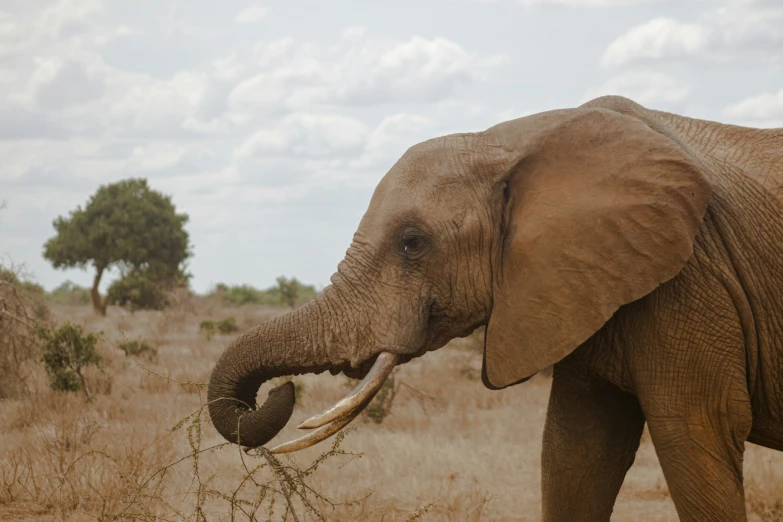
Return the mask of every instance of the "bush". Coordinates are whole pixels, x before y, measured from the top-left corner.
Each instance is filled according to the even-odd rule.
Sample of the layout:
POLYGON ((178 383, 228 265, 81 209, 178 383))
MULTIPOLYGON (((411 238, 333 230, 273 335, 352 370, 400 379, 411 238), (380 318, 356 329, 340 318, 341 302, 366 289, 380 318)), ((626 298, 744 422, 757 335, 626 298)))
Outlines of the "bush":
POLYGON ((42 353, 42 360, 50 381, 50 387, 57 391, 83 391, 89 401, 91 394, 83 373, 84 369, 89 366, 100 366, 102 359, 95 349, 99 339, 98 334, 91 332, 85 332, 82 326, 67 322, 56 328, 51 328, 40 325, 36 326, 36 333, 43 342, 42 353))
POLYGON ((220 321, 204 320, 199 323, 199 332, 203 332, 207 339, 207 340, 211 340, 218 331, 221 334, 230 334, 239 331, 239 328, 234 318, 235 317, 229 317, 220 321))
POLYGON ((157 281, 150 277, 145 272, 133 271, 126 274, 109 287, 107 295, 107 303, 127 307, 132 311, 139 310, 163 310, 169 303, 167 291, 178 285, 174 280, 162 281, 157 281))
POLYGON ((218 296, 223 301, 228 304, 239 305, 251 304, 262 305, 275 305, 280 299, 266 291, 259 290, 249 285, 229 286, 222 284, 218 284, 213 294, 218 296))
POLYGON ((238 305, 244 305, 248 304, 272 306, 294 306, 310 300, 315 297, 318 293, 314 286, 303 284, 294 278, 288 279, 282 276, 277 279, 277 285, 264 290, 260 290, 250 285, 243 285, 229 286, 219 282, 210 294, 219 297, 225 304, 238 305))
POLYGON ((296 278, 287 279, 286 277, 281 276, 276 279, 278 286, 277 288, 281 303, 290 307, 294 308, 298 299, 301 285, 296 278))
POLYGON ((64 282, 46 295, 47 299, 58 304, 81 305, 88 305, 91 301, 90 289, 79 286, 68 280, 64 282))
POLYGON ((128 340, 126 339, 118 345, 119 349, 123 351, 126 356, 145 356, 150 359, 151 359, 157 356, 157 350, 152 346, 142 339, 132 340, 128 340))
POLYGON ((233 333, 239 331, 239 328, 235 321, 234 317, 229 317, 217 323, 217 327, 218 331, 222 334, 226 334, 233 333))
POLYGON ((216 328, 214 321, 209 320, 205 320, 200 322, 199 327, 199 331, 204 333, 208 341, 214 337, 216 328))
POLYGON ((40 341, 35 332, 35 327, 38 322, 48 320, 49 311, 43 298, 43 290, 39 285, 21 281, 15 271, 0 266, 0 398, 18 398, 27 388, 27 381, 34 365, 34 361, 38 358, 40 341))

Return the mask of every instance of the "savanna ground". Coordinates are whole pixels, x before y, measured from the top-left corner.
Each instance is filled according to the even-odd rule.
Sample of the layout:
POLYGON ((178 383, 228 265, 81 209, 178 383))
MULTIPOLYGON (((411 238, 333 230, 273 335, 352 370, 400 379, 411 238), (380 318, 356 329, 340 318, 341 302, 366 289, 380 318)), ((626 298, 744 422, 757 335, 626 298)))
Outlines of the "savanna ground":
MULTIPOLYGON (((236 333, 207 339, 198 328, 199 322, 234 316, 242 329, 286 310, 250 306, 230 308, 204 298, 186 297, 167 311, 132 313, 110 306, 107 317, 96 317, 88 305, 52 305, 52 312, 58 320, 71 320, 103 333, 100 349, 105 362, 101 371, 93 369, 87 375, 95 397, 90 403, 80 394, 49 391, 43 370, 34 371, 27 398, 0 401, 0 520, 231 520, 232 514, 236 520, 248 520, 247 513, 257 508, 256 520, 282 520, 286 505, 284 496, 263 488, 268 484, 281 493, 285 483, 271 471, 264 456, 243 454, 236 446, 224 445, 205 415, 188 417, 203 405, 207 391, 195 383, 206 383, 215 361, 236 333), (157 349, 157 355, 143 354, 131 359, 116 346, 124 339, 142 338, 157 349), (248 480, 248 471, 265 464, 248 480)), ((326 520, 353 521, 534 521, 540 519, 540 443, 551 379, 543 375, 502 391, 485 390, 479 379, 481 357, 478 337, 462 339, 399 368, 394 375, 393 402, 375 411, 379 424, 364 414, 355 421, 337 449, 362 456, 331 454, 304 481, 337 505, 333 506, 313 493, 307 497, 326 520)), ((613 521, 663 521, 678 520, 647 432, 619 496, 613 521)), ((783 520, 783 454, 748 444, 745 459, 747 504, 751 520, 783 520)), ((347 377, 326 375, 296 377, 299 397, 291 423, 271 444, 298 436, 297 422, 331 405, 349 390, 347 377)), ((279 462, 290 476, 304 469, 333 446, 334 438, 279 462)), ((292 494, 298 521, 318 519, 292 494)), ((264 398, 270 385, 264 385, 259 395, 264 398)))

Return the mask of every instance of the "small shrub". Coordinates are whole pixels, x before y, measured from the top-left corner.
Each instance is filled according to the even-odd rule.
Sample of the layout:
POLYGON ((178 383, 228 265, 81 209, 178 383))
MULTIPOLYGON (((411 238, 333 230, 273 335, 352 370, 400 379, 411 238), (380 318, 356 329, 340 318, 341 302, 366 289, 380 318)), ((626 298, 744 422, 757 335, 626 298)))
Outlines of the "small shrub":
POLYGON ((266 292, 255 288, 249 285, 228 286, 224 284, 218 284, 214 292, 223 301, 227 304, 240 305, 252 304, 263 305, 270 305, 275 304, 276 298, 270 295, 266 292))
POLYGON ((102 360, 96 349, 98 334, 91 332, 85 332, 82 326, 67 322, 56 328, 52 328, 39 325, 35 328, 37 335, 43 341, 42 354, 42 360, 49 378, 51 388, 58 391, 83 391, 88 400, 92 399, 91 394, 83 373, 85 368, 92 365, 100 367, 102 360))
POLYGON ((317 292, 314 286, 303 284, 294 278, 288 279, 283 276, 277 278, 277 284, 265 290, 261 290, 249 285, 243 285, 229 286, 223 283, 218 283, 209 295, 216 296, 226 304, 233 305, 245 305, 249 304, 271 306, 292 306, 308 301, 316 296, 317 292))
POLYGON ((199 327, 199 332, 202 332, 209 341, 214 337, 216 333, 225 334, 233 333, 239 331, 239 328, 234 317, 229 317, 220 321, 206 320, 200 322, 199 327))
POLYGON ((218 331, 222 334, 226 334, 233 333, 239 331, 239 328, 234 318, 235 317, 229 317, 217 323, 217 327, 218 331))
POLYGON ((169 304, 165 290, 172 284, 155 281, 142 272, 135 271, 126 274, 110 286, 107 293, 107 303, 115 305, 128 307, 131 311, 140 310, 162 310, 169 304))
POLYGON ((294 308, 299 296, 300 284, 296 278, 287 279, 285 276, 281 276, 276 279, 278 292, 280 296, 281 304, 294 308))
POLYGON ((203 333, 208 341, 212 339, 215 335, 216 327, 214 321, 209 320, 205 320, 200 322, 199 327, 199 332, 203 333))
POLYGON ((134 340, 125 340, 118 345, 119 349, 123 351, 126 356, 142 356, 151 359, 157 356, 157 350, 145 341, 140 339, 134 340))

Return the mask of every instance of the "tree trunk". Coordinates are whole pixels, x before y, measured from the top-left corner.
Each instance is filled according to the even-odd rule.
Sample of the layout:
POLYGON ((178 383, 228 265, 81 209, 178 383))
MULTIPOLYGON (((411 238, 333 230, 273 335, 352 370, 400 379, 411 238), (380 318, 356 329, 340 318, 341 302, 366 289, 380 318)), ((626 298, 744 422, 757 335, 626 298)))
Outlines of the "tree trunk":
POLYGON ((104 267, 96 267, 96 273, 91 291, 92 302, 94 311, 98 314, 102 316, 106 316, 106 302, 101 300, 101 297, 98 289, 104 269, 104 267))

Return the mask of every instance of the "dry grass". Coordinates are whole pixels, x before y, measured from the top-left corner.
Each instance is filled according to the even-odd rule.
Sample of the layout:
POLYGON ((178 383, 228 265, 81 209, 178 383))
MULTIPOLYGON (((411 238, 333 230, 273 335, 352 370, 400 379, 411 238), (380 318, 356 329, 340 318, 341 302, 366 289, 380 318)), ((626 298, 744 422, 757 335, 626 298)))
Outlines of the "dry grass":
MULTIPOLYGON (((498 392, 486 390, 479 380, 481 358, 474 339, 456 340, 450 346, 399 368, 391 412, 378 424, 362 416, 328 460, 301 481, 296 476, 331 448, 328 442, 280 461, 281 467, 273 473, 263 455, 247 455, 224 443, 204 416, 192 415, 202 409, 205 392, 193 383, 206 383, 213 364, 233 336, 218 336, 209 341, 198 332, 199 321, 234 316, 242 329, 281 311, 253 307, 228 309, 210 301, 182 297, 173 308, 164 312, 138 312, 133 315, 113 307, 105 318, 95 317, 88 306, 53 306, 53 314, 104 332, 105 368, 89 374, 97 391, 91 404, 78 395, 46 391, 43 379, 33 379, 35 390, 26 398, 0 402, 0 520, 230 520, 233 505, 235 520, 249 520, 246 514, 256 508, 258 520, 267 520, 270 500, 275 499, 271 520, 281 520, 288 506, 282 493, 285 486, 301 521, 318 519, 304 507, 298 493, 306 493, 305 484, 330 500, 321 499, 311 491, 305 498, 330 521, 534 521, 540 518, 539 481, 541 436, 550 382, 548 376, 538 376, 527 383, 498 392), (157 349, 157 357, 138 361, 151 371, 147 371, 116 347, 123 338, 146 340, 157 349)), ((677 521, 677 517, 647 434, 620 494, 613 520, 677 521)), ((783 454, 748 444, 745 469, 750 520, 783 520, 783 454)), ((335 403, 345 392, 346 378, 327 375, 296 377, 301 395, 292 419, 297 422, 335 403)), ((296 437, 295 421, 272 443, 296 437)))

